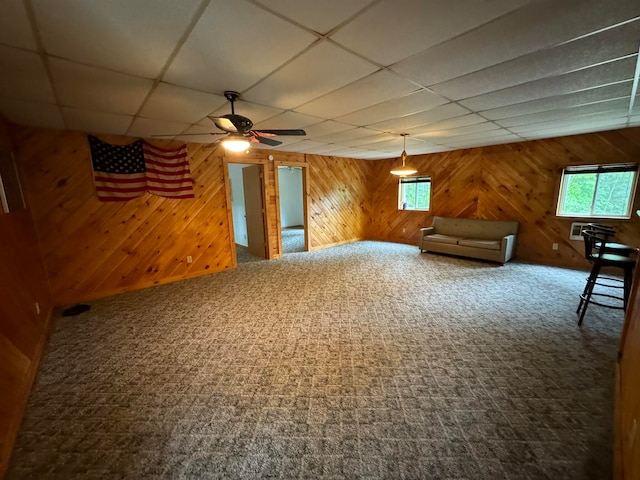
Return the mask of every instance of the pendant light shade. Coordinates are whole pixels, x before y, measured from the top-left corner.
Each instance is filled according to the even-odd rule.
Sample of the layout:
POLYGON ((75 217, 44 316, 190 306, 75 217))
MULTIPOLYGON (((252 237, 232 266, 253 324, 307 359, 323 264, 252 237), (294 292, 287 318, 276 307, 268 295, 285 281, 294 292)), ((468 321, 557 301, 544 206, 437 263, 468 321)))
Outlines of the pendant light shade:
POLYGON ((401 134, 403 138, 403 150, 401 156, 402 165, 394 168, 390 172, 391 174, 399 176, 406 176, 411 175, 417 173, 417 169, 414 167, 406 164, 407 153, 406 152, 406 136, 409 134, 401 134))

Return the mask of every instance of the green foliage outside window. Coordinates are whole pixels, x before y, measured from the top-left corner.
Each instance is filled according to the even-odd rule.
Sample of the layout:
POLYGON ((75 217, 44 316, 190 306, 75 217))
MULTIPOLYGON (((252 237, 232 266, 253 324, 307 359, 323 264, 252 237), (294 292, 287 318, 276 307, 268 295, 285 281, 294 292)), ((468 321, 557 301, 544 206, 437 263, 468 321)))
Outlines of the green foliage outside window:
POLYGON ((408 210, 429 210, 430 204, 430 189, 431 185, 429 177, 410 177, 400 179, 399 194, 399 209, 408 210))
POLYGON ((630 212, 630 204, 633 198, 633 192, 637 170, 621 171, 619 167, 613 171, 607 171, 607 167, 594 167, 582 173, 578 170, 574 172, 568 170, 564 173, 558 208, 558 215, 562 216, 585 217, 628 217, 630 212))

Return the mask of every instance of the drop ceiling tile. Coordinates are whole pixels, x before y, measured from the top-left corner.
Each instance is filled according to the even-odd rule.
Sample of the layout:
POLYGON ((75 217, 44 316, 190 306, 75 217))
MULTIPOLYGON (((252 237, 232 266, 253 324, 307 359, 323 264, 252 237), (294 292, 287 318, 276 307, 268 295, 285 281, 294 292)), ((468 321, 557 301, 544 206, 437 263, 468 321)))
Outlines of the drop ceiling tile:
POLYGON ((510 127, 548 121, 565 118, 571 118, 576 116, 594 113, 611 110, 628 108, 629 98, 623 98, 610 101, 601 102, 574 107, 566 108, 526 115, 517 116, 496 120, 496 123, 504 127, 510 128, 510 127))
POLYGON ((187 130, 191 126, 185 123, 171 122, 153 119, 142 118, 138 117, 134 121, 127 133, 130 136, 149 138, 155 135, 169 136, 173 135, 177 136, 187 130))
POLYGON ((517 135, 504 129, 496 129, 492 130, 453 136, 446 135, 441 137, 434 137, 432 141, 445 145, 456 145, 471 141, 482 141, 493 138, 513 137, 517 135))
POLYGON ((292 109, 370 74, 379 69, 375 65, 352 54, 326 41, 322 41, 249 90, 245 94, 246 99, 260 103, 286 109, 292 109))
POLYGON ((211 125, 205 126, 197 124, 191 126, 179 135, 175 137, 180 140, 189 142, 192 141, 198 143, 212 143, 227 135, 211 125))
POLYGON ((524 139, 514 135, 509 136, 497 137, 485 140, 483 139, 474 140, 470 140, 465 142, 456 143, 445 145, 452 149, 475 148, 479 147, 497 145, 501 145, 511 143, 524 141, 524 139))
POLYGON ((12 99, 0 97, 0 114, 10 121, 16 124, 21 125, 61 129, 65 128, 64 120, 60 111, 56 105, 22 100, 12 99))
POLYGON ((140 113, 142 117, 185 123, 196 123, 204 117, 228 102, 223 96, 210 94, 163 83, 160 83, 151 94, 145 103, 140 113))
MULTIPOLYGON (((239 100, 240 101, 235 102, 235 113, 247 117, 255 124, 276 116, 284 112, 284 110, 239 100)), ((231 113, 231 105, 227 102, 226 104, 214 111, 211 115, 216 116, 221 116, 231 113)), ((213 124, 212 120, 207 117, 198 122, 203 125, 211 125, 213 124)))
POLYGON ((304 139, 298 141, 289 143, 278 146, 278 150, 288 151, 292 151, 300 153, 306 153, 310 151, 315 148, 320 148, 328 146, 326 143, 313 141, 304 139))
POLYGON ((544 79, 460 101, 462 105, 473 111, 479 111, 526 102, 556 95, 561 95, 611 84, 616 82, 632 80, 636 63, 636 55, 616 61, 558 76, 544 79))
POLYGON ((325 118, 333 118, 341 116, 416 91, 419 87, 386 70, 382 70, 301 106, 296 108, 296 111, 325 118))
POLYGON ((62 107, 62 112, 66 125, 68 129, 95 133, 125 135, 134 117, 128 115, 124 115, 85 110, 67 107, 62 107))
POLYGON ((459 136, 464 136, 472 134, 477 134, 488 135, 490 131, 494 130, 497 131, 501 131, 504 133, 510 133, 490 121, 483 123, 456 128, 448 129, 436 129, 420 134, 412 135, 417 139, 423 139, 428 140, 437 139, 441 139, 459 136))
POLYGON ((345 139, 335 143, 343 146, 350 147, 361 147, 374 148, 373 145, 381 142, 385 142, 390 141, 395 139, 392 135, 381 133, 376 133, 369 136, 364 137, 360 137, 349 139, 345 139))
POLYGON ((328 120, 308 126, 304 127, 307 134, 307 138, 313 138, 328 135, 330 134, 353 129, 352 125, 345 124, 338 122, 328 120))
POLYGON ((382 141, 371 143, 368 148, 379 151, 383 151, 400 156, 403 149, 405 149, 409 155, 415 154, 424 149, 426 145, 425 142, 418 141, 407 137, 406 144, 401 136, 386 135, 382 141))
POLYGON ((638 49, 637 31, 640 26, 640 20, 550 48, 542 50, 433 86, 433 91, 455 100, 472 97, 540 79, 554 76, 606 62, 636 53, 638 49))
POLYGON ((430 123, 426 125, 422 125, 408 129, 404 129, 404 133, 411 135, 419 135, 428 131, 452 129, 486 122, 486 119, 476 114, 469 114, 442 121, 430 123))
POLYGON ((566 128, 544 129, 526 133, 521 136, 529 140, 558 137, 572 135, 588 133, 626 128, 626 121, 600 121, 602 122, 592 123, 588 125, 575 126, 567 126, 566 128))
POLYGON ((485 111, 481 112, 486 118, 494 120, 506 118, 519 115, 531 114, 540 112, 553 110, 614 99, 628 96, 631 90, 631 82, 623 82, 611 85, 592 89, 560 96, 551 97, 485 111))
POLYGON ((331 36, 332 39, 354 51, 383 65, 389 65, 427 48, 459 35, 530 2, 528 0, 481 2, 470 0, 458 0, 454 2, 443 0, 434 0, 427 2, 423 0, 385 0, 378 3, 331 36))
POLYGON ((308 125, 316 124, 322 120, 319 118, 290 111, 288 111, 254 125, 254 129, 296 129, 305 127, 308 125))
POLYGON ((366 137, 380 133, 380 132, 366 128, 352 128, 351 130, 347 130, 315 138, 316 141, 330 143, 338 143, 342 141, 349 141, 358 138, 366 137))
POLYGON ((2 15, 0 15, 0 44, 32 50, 36 50, 36 45, 31 28, 24 6, 23 0, 4 0, 2 3, 2 15))
POLYGON ((116 113, 132 115, 137 112, 153 84, 151 80, 113 72, 97 68, 85 66, 59 59, 50 59, 50 65, 53 79, 59 99, 62 105, 89 110, 97 110, 110 113, 116 113))
POLYGON ((564 128, 582 125, 588 123, 613 120, 620 122, 625 120, 628 116, 628 109, 622 109, 612 110, 584 115, 574 115, 570 117, 561 118, 556 120, 518 126, 510 127, 509 130, 515 133, 524 135, 528 132, 558 128, 564 128))
POLYGON ((242 92, 262 78, 295 56, 316 40, 316 36, 276 16, 249 2, 242 0, 214 0, 207 8, 184 45, 182 47, 165 75, 167 81, 183 86, 218 94, 230 89, 242 92))
MULTIPOLYGON (((381 103, 347 115, 336 118, 336 120, 341 122, 359 126, 370 125, 387 120, 409 115, 428 110, 443 104, 448 103, 446 99, 427 90, 421 90, 402 97, 386 101, 381 103)), ((459 108, 465 113, 469 112, 465 109, 459 108)))
POLYGON ((186 143, 211 144, 217 141, 219 137, 208 134, 204 134, 200 135, 178 135, 173 138, 176 140, 182 141, 186 143))
POLYGON ((186 0, 178 2, 171 0, 154 0, 152 5, 143 0, 111 0, 107 2, 89 2, 81 0, 56 0, 55 5, 48 0, 33 0, 33 7, 45 49, 50 54, 87 64, 106 68, 125 73, 154 79, 161 71, 199 6, 200 0, 186 0))
POLYGON ((367 126, 383 131, 387 131, 397 133, 408 133, 409 129, 422 126, 428 124, 438 121, 469 114, 469 110, 455 103, 448 103, 430 109, 409 115, 401 116, 380 122, 373 123, 367 126))
POLYGON ((372 0, 350 0, 346 2, 343 0, 324 0, 321 2, 302 2, 298 0, 258 0, 259 3, 318 33, 326 34, 337 26, 345 21, 372 2, 372 0))
POLYGON ((38 54, 0 45, 0 95, 8 98, 45 103, 55 103, 55 98, 53 94, 45 68, 38 54))
POLYGON ((533 3, 474 30, 422 52, 393 66, 393 70, 408 78, 427 86, 433 85, 519 57, 543 49, 551 47, 597 30, 617 24, 640 15, 640 2, 620 2, 613 0, 567 0, 560 2, 553 0, 546 0, 533 3))

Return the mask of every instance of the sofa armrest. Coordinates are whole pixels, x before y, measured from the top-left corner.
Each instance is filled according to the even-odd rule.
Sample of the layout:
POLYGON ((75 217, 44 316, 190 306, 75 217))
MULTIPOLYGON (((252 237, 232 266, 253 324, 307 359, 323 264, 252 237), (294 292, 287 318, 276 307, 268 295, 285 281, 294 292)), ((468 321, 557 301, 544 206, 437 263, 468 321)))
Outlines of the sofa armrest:
POLYGON ((503 254, 504 263, 505 262, 509 261, 513 256, 515 248, 516 234, 512 234, 506 236, 502 238, 501 246, 501 250, 503 254))
POLYGON ((423 236, 434 234, 435 232, 435 228, 433 227, 428 227, 424 228, 421 228, 420 231, 420 238, 425 237, 423 236))

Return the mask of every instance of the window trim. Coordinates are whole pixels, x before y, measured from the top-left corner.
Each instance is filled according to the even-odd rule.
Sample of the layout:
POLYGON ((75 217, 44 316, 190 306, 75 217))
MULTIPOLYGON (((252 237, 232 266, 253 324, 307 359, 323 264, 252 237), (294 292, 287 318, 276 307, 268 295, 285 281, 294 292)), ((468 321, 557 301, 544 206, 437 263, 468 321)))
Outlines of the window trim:
POLYGON ((431 187, 432 181, 431 176, 425 175, 418 176, 408 176, 399 178, 398 186, 397 207, 399 211, 407 211, 426 212, 430 211, 431 205, 431 195, 432 191, 431 187), (418 183, 426 183, 430 184, 429 193, 429 201, 427 209, 421 208, 403 208, 404 203, 402 197, 402 184, 416 184, 418 183))
POLYGON ((562 171, 559 189, 557 197, 556 216, 563 218, 605 219, 630 219, 633 211, 638 181, 638 164, 632 163, 624 163, 622 164, 596 165, 578 165, 565 167, 562 171), (618 172, 635 172, 631 189, 626 215, 597 215, 593 214, 600 174, 605 173, 615 173, 618 172), (565 177, 580 174, 591 174, 593 173, 597 174, 593 197, 589 215, 582 215, 561 213, 565 202, 565 190, 566 186, 565 177))

